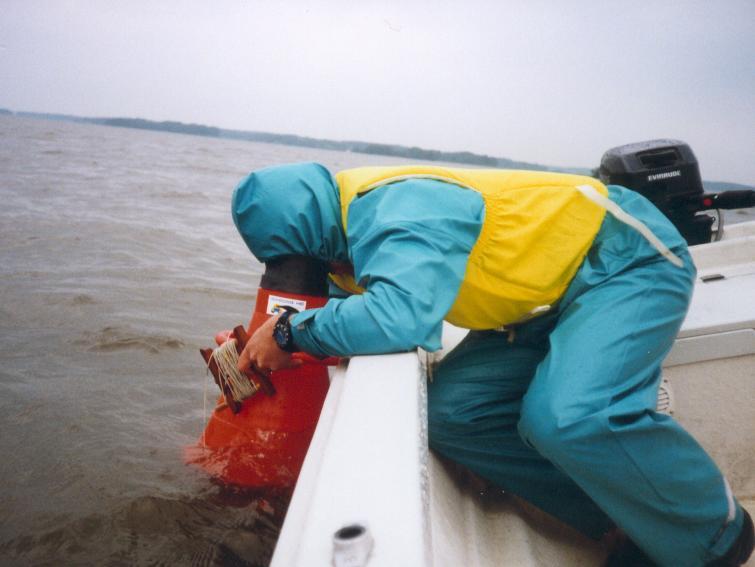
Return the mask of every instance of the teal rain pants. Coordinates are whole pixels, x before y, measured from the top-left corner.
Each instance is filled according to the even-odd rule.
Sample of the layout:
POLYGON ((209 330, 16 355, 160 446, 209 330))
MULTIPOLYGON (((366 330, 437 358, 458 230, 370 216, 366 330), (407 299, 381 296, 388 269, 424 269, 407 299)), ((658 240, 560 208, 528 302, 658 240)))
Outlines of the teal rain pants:
POLYGON ((687 310, 695 273, 686 245, 674 228, 650 203, 637 194, 611 186, 610 198, 645 224, 686 263, 681 269, 663 258, 639 233, 607 214, 596 241, 555 312, 517 327, 512 342, 506 332, 473 332, 441 362, 429 387, 429 442, 433 449, 597 539, 616 523, 661 566, 700 566, 724 554, 739 534, 744 514, 731 495, 723 476, 709 456, 671 417, 655 412, 661 364, 670 349, 687 310))

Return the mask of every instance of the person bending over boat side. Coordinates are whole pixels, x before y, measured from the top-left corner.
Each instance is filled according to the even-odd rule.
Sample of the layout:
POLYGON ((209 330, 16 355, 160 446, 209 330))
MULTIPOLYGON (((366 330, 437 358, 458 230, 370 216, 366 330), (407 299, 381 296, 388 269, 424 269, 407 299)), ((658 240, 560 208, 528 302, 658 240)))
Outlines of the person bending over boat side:
POLYGON ((243 179, 232 198, 233 220, 251 252, 262 262, 301 255, 338 267, 353 266, 353 276, 337 268, 332 280, 353 295, 331 299, 325 307, 272 319, 257 331, 240 357, 239 366, 271 370, 291 366, 290 352, 298 350, 322 357, 439 349, 443 319, 472 330, 462 343, 441 362, 428 389, 429 438, 432 449, 597 539, 618 526, 628 535, 628 543, 608 559, 611 565, 659 564, 673 566, 740 565, 752 550, 752 522, 710 456, 670 417, 655 412, 661 364, 672 345, 687 309, 696 272, 685 243, 671 223, 642 196, 620 186, 605 186, 593 178, 553 173, 409 166, 349 169, 332 176, 322 165, 303 163, 261 169, 243 179))

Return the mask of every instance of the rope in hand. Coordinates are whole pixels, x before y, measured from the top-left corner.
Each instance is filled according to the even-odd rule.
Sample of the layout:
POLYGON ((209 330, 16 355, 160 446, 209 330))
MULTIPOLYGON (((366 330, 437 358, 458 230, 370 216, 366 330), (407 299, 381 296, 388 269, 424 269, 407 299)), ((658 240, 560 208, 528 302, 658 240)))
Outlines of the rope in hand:
POLYGON ((231 396, 235 401, 240 402, 254 395, 260 389, 250 379, 238 370, 238 363, 239 355, 236 345, 238 340, 231 338, 218 347, 214 349, 207 363, 208 372, 210 372, 210 363, 214 361, 218 370, 217 376, 221 390, 230 392, 231 396))

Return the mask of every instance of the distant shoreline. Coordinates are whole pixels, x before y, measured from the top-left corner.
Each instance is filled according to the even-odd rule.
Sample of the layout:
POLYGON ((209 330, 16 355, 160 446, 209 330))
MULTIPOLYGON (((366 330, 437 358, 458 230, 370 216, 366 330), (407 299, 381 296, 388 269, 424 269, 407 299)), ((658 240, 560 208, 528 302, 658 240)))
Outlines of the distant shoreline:
MULTIPOLYGON (((392 144, 385 144, 357 141, 342 141, 305 137, 296 135, 226 129, 205 125, 172 121, 155 121, 138 118, 96 118, 62 114, 15 111, 0 108, 0 115, 8 115, 38 119, 94 124, 137 129, 160 131, 215 138, 239 140, 360 153, 429 161, 435 161, 511 169, 524 169, 544 171, 556 171, 591 176, 594 172, 587 168, 552 167, 540 164, 520 161, 463 151, 451 152, 392 144)), ((718 181, 703 181, 705 190, 713 192, 736 189, 755 189, 748 185, 718 181)))

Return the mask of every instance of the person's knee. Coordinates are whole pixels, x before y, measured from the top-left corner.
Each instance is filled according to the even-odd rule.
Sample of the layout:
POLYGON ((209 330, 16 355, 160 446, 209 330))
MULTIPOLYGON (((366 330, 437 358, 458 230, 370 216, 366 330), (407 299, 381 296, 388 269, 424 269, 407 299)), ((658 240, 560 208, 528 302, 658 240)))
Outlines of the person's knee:
POLYGON ((560 435, 557 417, 550 409, 547 404, 536 403, 525 401, 522 408, 522 412, 518 424, 518 430, 519 434, 525 443, 538 450, 541 454, 545 453, 545 449, 550 446, 558 443, 558 438, 560 435))
POLYGON ((548 459, 556 463, 572 455, 579 454, 582 448, 590 445, 596 436, 601 436, 606 429, 606 424, 601 414, 591 411, 587 408, 571 407, 564 407, 558 401, 526 398, 523 405, 520 419, 518 423, 518 432, 524 442, 531 446, 548 459))

